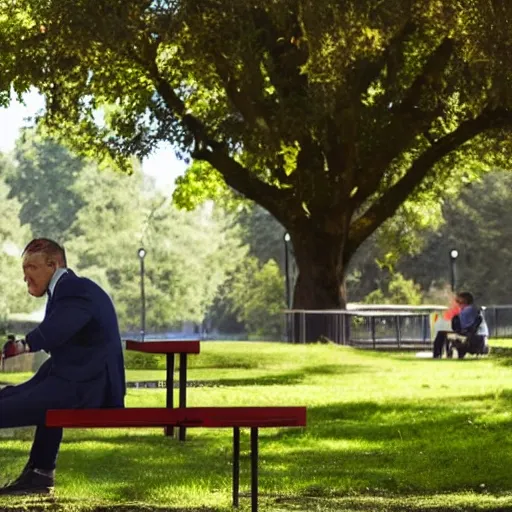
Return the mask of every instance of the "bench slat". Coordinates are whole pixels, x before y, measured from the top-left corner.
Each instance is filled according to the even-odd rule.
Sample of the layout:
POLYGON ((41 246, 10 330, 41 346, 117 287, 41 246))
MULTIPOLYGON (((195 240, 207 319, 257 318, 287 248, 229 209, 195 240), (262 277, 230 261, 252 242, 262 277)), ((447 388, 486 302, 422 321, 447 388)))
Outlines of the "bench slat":
POLYGON ((142 352, 163 354, 170 353, 177 353, 186 354, 190 353, 197 354, 200 352, 200 341, 196 340, 187 340, 149 341, 142 342, 134 340, 126 340, 125 342, 127 350, 138 351, 142 352))
POLYGON ((50 427, 81 428, 104 428, 178 426, 195 427, 261 427, 306 426, 306 407, 193 407, 191 408, 135 408, 113 409, 80 409, 48 410, 46 416, 46 425, 50 427))

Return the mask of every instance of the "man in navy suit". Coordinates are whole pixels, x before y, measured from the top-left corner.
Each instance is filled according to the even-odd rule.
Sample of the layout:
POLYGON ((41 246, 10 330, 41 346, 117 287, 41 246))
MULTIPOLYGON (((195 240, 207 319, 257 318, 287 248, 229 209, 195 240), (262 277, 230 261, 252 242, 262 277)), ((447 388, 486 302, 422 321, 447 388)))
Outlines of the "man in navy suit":
POLYGON ((125 379, 122 347, 116 313, 111 299, 98 285, 88 279, 79 277, 66 266, 65 250, 52 240, 41 238, 31 241, 23 251, 23 266, 24 278, 30 294, 36 297, 48 296, 45 318, 39 326, 27 334, 24 340, 8 341, 4 346, 2 355, 6 358, 29 352, 43 350, 49 353, 50 357, 30 380, 19 385, 7 387, 0 391, 0 428, 6 428, 36 425, 36 432, 28 462, 20 475, 14 482, 0 489, 0 495, 47 493, 53 490, 56 461, 62 437, 62 428, 46 428, 45 423, 46 411, 50 409, 73 408, 124 407, 125 379))

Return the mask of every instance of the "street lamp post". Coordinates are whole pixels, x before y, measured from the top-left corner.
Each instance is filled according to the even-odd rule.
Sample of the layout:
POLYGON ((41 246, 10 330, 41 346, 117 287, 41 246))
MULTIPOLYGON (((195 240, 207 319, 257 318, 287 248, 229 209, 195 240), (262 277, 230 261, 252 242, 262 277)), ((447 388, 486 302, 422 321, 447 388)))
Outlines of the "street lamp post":
POLYGON ((291 294, 290 283, 289 260, 289 244, 291 237, 287 231, 284 235, 284 244, 285 266, 285 272, 286 302, 287 309, 291 309, 291 294))
MULTIPOLYGON (((284 241, 285 270, 285 282, 286 302, 286 306, 289 311, 292 306, 291 301, 290 276, 289 261, 289 243, 291 238, 288 232, 286 232, 283 237, 284 241)), ((286 341, 291 343, 291 326, 292 314, 288 311, 285 315, 286 341)))
POLYGON ((146 251, 142 246, 138 251, 138 255, 140 262, 140 279, 141 301, 141 339, 143 342, 145 337, 146 323, 146 314, 145 299, 144 276, 145 271, 144 266, 144 259, 146 255, 146 251))
POLYGON ((451 291, 455 293, 456 285, 456 261, 458 257, 459 253, 456 249, 452 249, 449 254, 450 258, 450 269, 451 287, 451 291))

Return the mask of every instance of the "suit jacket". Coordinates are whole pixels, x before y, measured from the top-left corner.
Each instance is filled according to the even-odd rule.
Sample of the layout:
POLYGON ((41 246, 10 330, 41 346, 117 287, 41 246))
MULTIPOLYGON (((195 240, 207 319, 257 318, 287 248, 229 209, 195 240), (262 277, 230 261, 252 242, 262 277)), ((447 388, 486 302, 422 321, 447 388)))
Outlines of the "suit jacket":
POLYGON ((87 390, 84 396, 77 398, 77 407, 90 406, 123 407, 126 389, 123 353, 117 318, 113 304, 109 296, 94 282, 86 278, 79 277, 70 270, 58 280, 48 305, 46 315, 42 323, 25 337, 32 352, 43 350, 49 353, 50 357, 40 369, 41 376, 53 376, 77 384, 80 389, 87 390))

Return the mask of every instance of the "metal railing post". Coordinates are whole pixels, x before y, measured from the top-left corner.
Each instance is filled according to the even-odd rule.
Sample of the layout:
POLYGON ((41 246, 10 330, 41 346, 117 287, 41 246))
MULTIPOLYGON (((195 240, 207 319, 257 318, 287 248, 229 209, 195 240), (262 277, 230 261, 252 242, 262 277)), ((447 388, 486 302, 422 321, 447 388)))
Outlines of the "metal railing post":
POLYGON ((397 315, 395 317, 396 327, 396 331, 397 343, 399 350, 401 347, 401 336, 400 321, 400 317, 401 316, 397 315))

